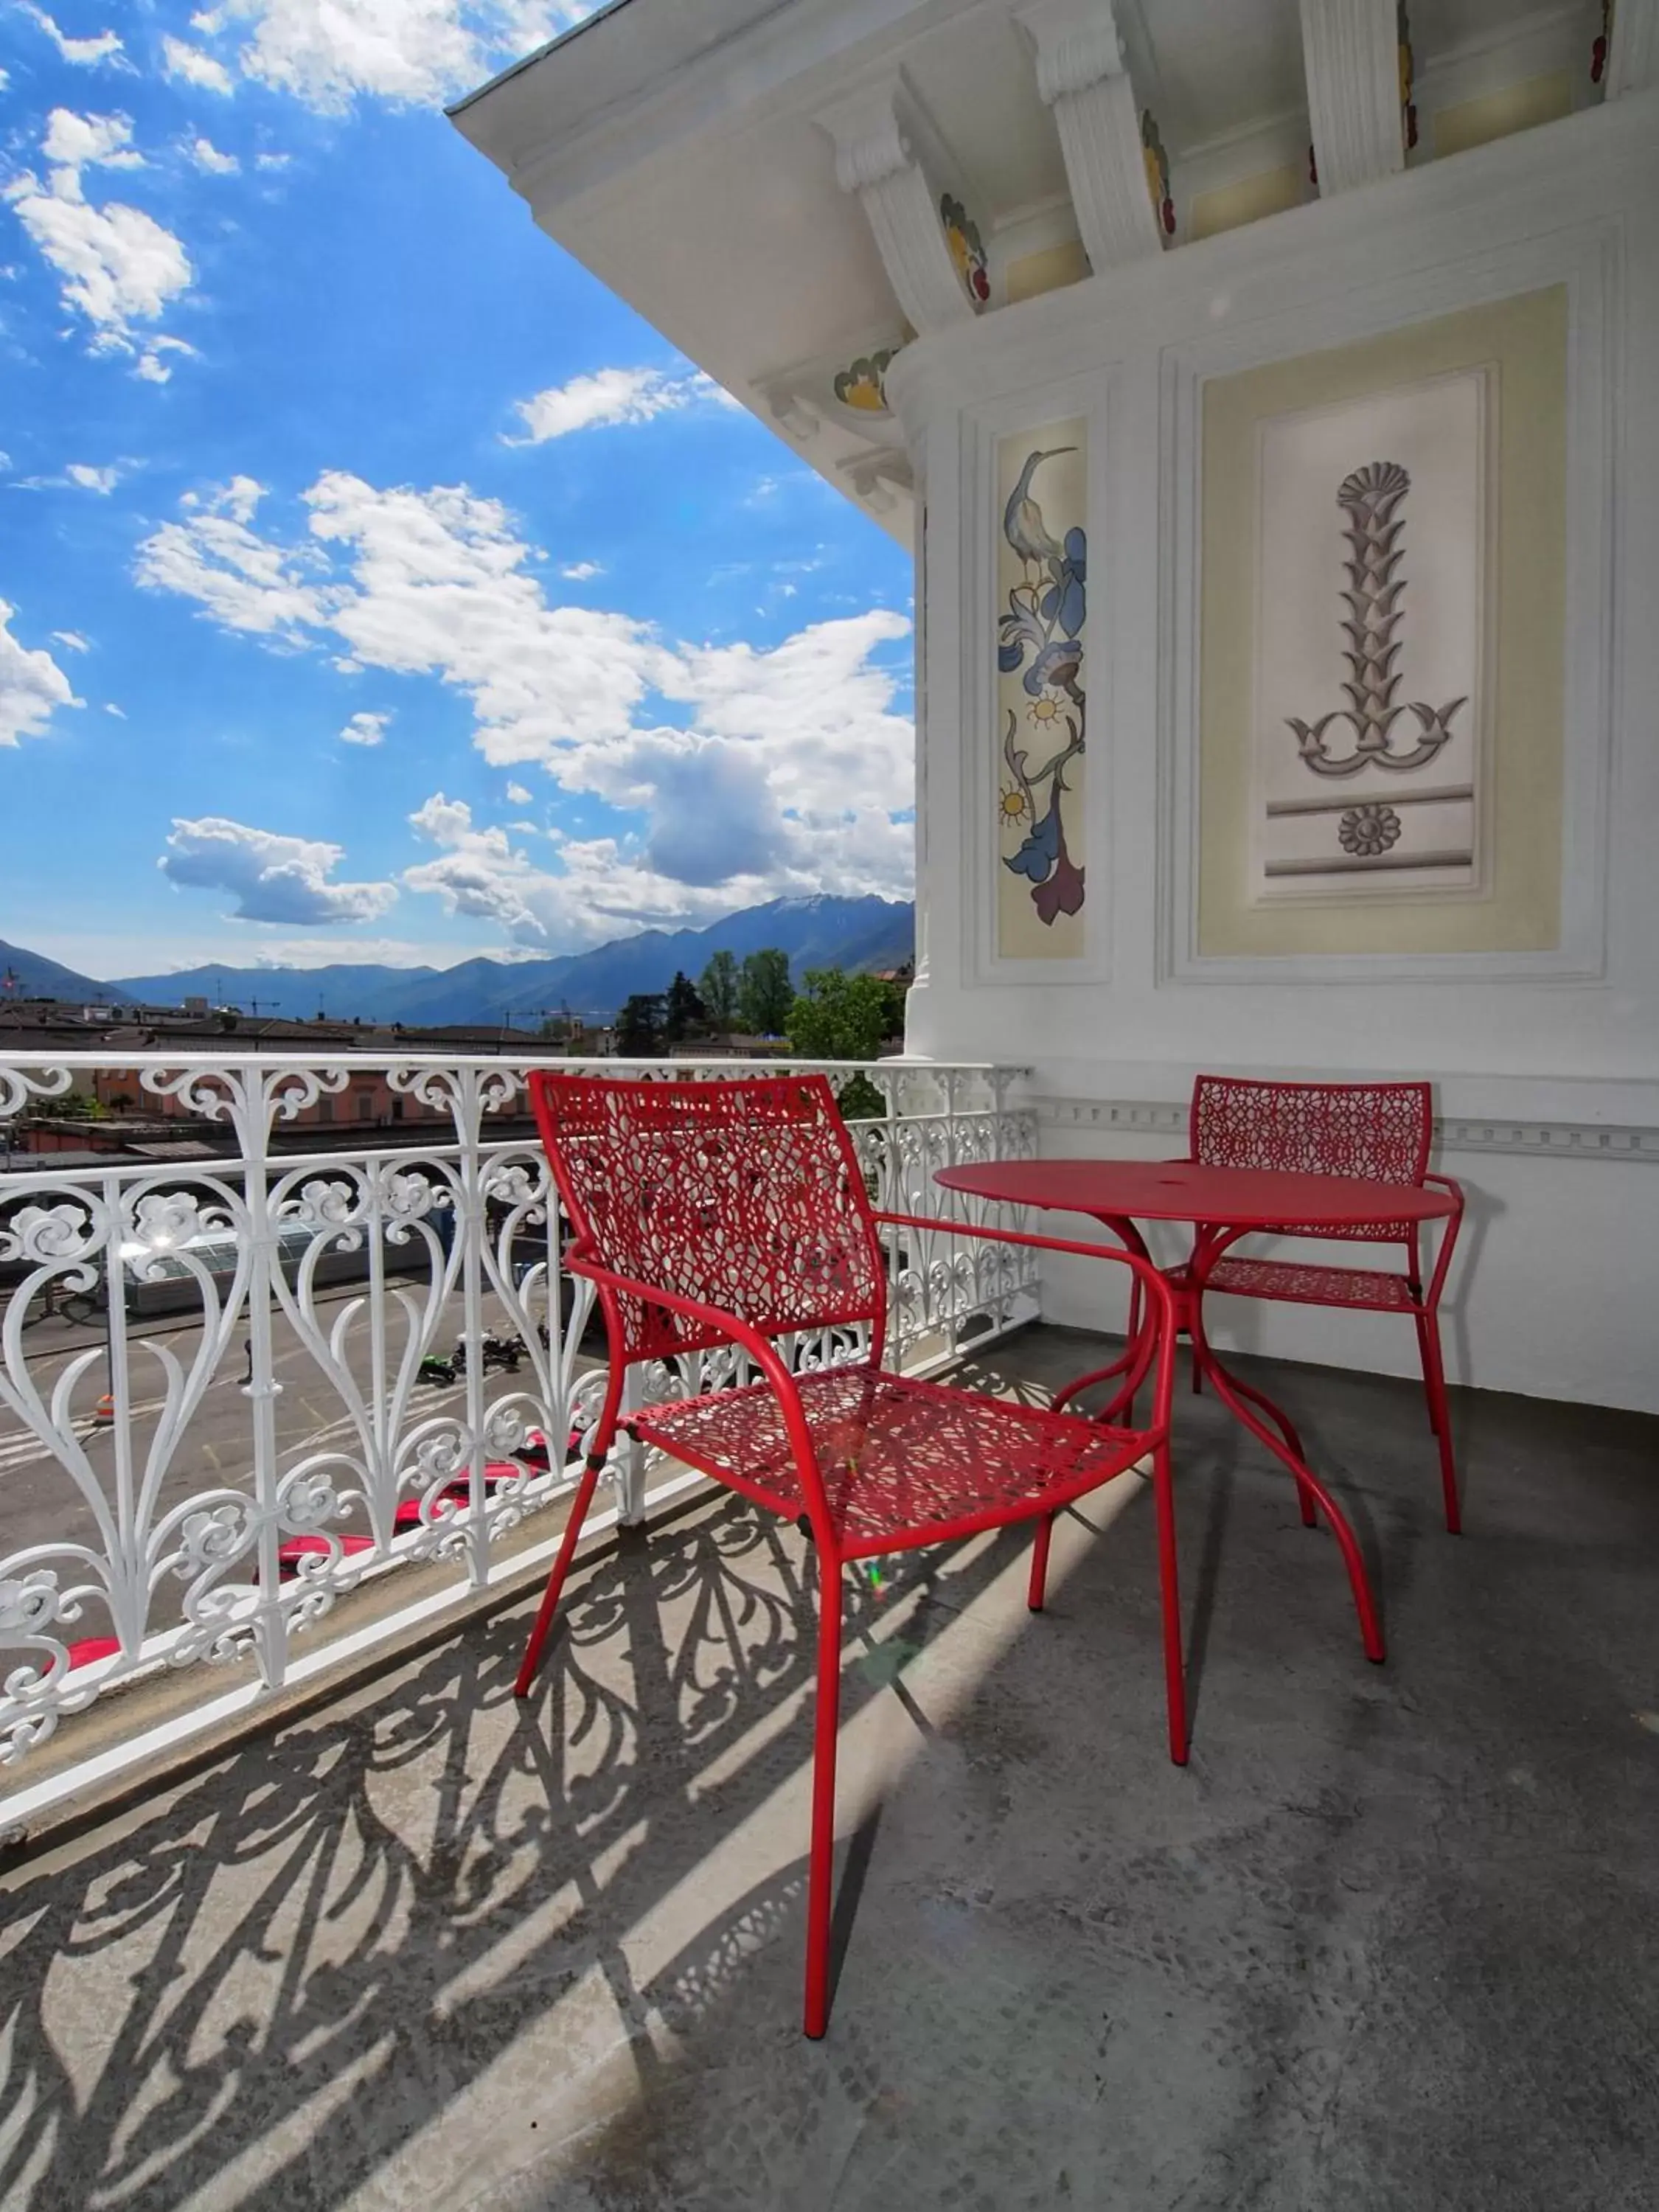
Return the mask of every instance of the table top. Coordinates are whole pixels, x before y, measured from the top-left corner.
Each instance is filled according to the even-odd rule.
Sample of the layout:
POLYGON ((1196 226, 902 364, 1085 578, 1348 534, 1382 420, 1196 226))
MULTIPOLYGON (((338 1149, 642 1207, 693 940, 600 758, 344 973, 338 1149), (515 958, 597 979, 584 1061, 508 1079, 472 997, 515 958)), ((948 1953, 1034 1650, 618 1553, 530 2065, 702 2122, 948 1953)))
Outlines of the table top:
POLYGON ((934 1179, 942 1187, 991 1200, 1083 1214, 1098 1219, 1163 1219, 1239 1228, 1343 1227, 1423 1221, 1446 1217, 1456 1207, 1454 1195, 1443 1189, 1323 1174, 1212 1166, 1189 1163, 1073 1158, 990 1163, 938 1170, 934 1179))

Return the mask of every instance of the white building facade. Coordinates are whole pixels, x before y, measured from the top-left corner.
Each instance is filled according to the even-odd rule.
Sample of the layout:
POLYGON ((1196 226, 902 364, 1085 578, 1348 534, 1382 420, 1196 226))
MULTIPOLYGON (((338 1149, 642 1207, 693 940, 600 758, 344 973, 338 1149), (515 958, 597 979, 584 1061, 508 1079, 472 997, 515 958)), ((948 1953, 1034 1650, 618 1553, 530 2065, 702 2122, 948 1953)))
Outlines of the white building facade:
MULTIPOLYGON (((544 227, 884 527, 915 544, 918 562, 918 966, 906 1042, 916 1056, 1021 1064, 1048 1153, 1178 1153, 1194 1073, 1434 1079, 1441 1166, 1469 1193, 1447 1346, 1453 1377, 1482 1387, 1659 1410, 1659 9, 1650 0, 1517 11, 1488 0, 623 0, 459 107, 456 123, 502 169, 544 227)), ((1286 1357, 1411 1374, 1417 1347, 1397 1318, 1221 1302, 1217 1340, 1286 1357)), ((1053 1318, 1110 1324, 1087 1266, 1058 1267, 1043 1284, 1053 1318)))

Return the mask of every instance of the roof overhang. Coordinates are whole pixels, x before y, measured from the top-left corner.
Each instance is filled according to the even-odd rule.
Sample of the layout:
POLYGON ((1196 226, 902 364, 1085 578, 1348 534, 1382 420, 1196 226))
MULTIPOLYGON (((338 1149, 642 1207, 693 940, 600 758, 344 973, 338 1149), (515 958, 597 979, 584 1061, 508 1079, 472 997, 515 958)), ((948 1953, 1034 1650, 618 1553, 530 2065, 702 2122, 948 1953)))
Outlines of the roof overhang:
POLYGON ((886 403, 884 362, 915 335, 961 331, 1027 298, 1156 258, 1194 239, 1273 216, 1309 196, 1371 185, 1435 155, 1435 135, 1455 112, 1491 136, 1640 84, 1658 59, 1654 0, 1624 0, 1602 82, 1592 88, 1578 0, 1517 15, 1510 0, 1446 0, 1424 16, 1407 117, 1391 0, 617 0, 455 106, 451 118, 527 201, 538 224, 840 489, 901 539, 912 533, 911 466, 903 427, 886 403))

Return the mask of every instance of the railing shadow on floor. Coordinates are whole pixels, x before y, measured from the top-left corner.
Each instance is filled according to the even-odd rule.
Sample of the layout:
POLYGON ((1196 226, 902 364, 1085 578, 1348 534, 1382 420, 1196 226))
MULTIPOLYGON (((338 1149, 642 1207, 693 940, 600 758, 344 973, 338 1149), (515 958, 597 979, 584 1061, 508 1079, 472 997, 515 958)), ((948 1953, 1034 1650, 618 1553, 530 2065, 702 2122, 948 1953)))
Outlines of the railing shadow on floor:
MULTIPOLYGON (((517 1613, 447 1644, 334 1717, 251 1743, 133 1826, 58 1869, 13 1880, 0 1951, 0 2203, 29 2212, 74 2203, 163 2212, 242 2160, 252 2169, 242 2206, 325 2205, 346 2199, 407 2139, 412 2110, 430 2120, 514 2041, 529 2008, 549 2007, 586 1972, 602 1972, 629 2028, 640 2025, 647 1999, 632 1986, 623 1936, 810 1758, 815 1609, 809 1563, 772 1518, 734 1504, 625 1542, 581 1574, 533 1698, 515 1713, 510 1690, 525 1625, 517 1613), (400 1787, 418 1789, 437 1760, 436 1789, 416 1808, 396 1806, 400 1787), (487 1963, 499 1945, 513 1960, 495 1978, 487 1963)), ((845 1620, 849 1650, 868 1637, 880 1611, 911 1603, 904 1638, 915 1648, 949 1622, 1018 1554, 1018 1533, 960 1555, 923 1553, 897 1563, 884 1598, 849 1573, 845 1620), (942 1577, 948 1602, 926 1601, 942 1577)), ((880 1690, 872 1671, 852 1665, 842 1680, 843 1726, 880 1690)), ((795 1917, 794 1869, 769 1909, 795 1917)))

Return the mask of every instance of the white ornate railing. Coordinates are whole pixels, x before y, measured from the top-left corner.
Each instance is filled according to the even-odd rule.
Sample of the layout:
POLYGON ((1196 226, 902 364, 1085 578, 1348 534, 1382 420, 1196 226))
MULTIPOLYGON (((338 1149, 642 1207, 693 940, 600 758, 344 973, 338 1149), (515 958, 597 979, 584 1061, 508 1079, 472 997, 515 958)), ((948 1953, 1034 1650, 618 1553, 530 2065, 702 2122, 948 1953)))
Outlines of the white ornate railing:
MULTIPOLYGON (((398 1634, 404 1614, 355 1623, 336 1602, 367 1578, 410 1561, 441 1570, 440 1610, 517 1571, 549 1546, 502 1539, 566 1492, 568 1447, 596 1414, 605 1367, 580 1351, 592 1292, 562 1275, 545 1163, 526 1117, 527 1060, 123 1055, 123 1079, 224 1147, 222 1158, 88 1164, 10 1149, 0 1184, 0 1768, 17 1768, 70 1717, 140 1674, 204 1660, 240 1671, 240 1705, 307 1677, 321 1648, 365 1650, 398 1634), (368 1073, 416 1119, 355 1133, 350 1150, 311 1142, 306 1121, 368 1073), (478 1354, 487 1331, 522 1340, 518 1371, 489 1370, 478 1354), (429 1362, 455 1336, 471 1350, 452 1383, 432 1382, 429 1362)), ((969 1218, 932 1180, 939 1166, 1030 1153, 1033 1121, 1006 1103, 1012 1070, 892 1062, 830 1066, 837 1083, 862 1073, 884 1109, 851 1126, 881 1207, 969 1218)), ((1003 1244, 909 1232, 891 1245, 891 1358, 911 1365, 1011 1326, 1034 1311, 1034 1255, 1003 1244)), ((0 1066, 0 1121, 17 1129, 45 1103, 84 1086, 108 1054, 14 1055, 0 1066)), ((757 1070, 752 1062, 558 1063, 596 1073, 695 1079, 757 1070)), ((739 1371, 727 1354, 702 1354, 680 1372, 645 1375, 647 1395, 709 1387, 739 1371)), ((55 1746, 51 1784, 0 1796, 0 1820, 68 1793, 77 1779, 55 1746)), ((631 1446, 611 1466, 619 1520, 643 1511, 645 1472, 631 1446)), ((130 1753, 186 1735, 227 1709, 209 1692, 130 1753)), ((840 1340, 792 1346, 800 1364, 848 1356, 840 1340)), ((102 1749, 99 1774, 118 1771, 125 1753, 102 1749)))

